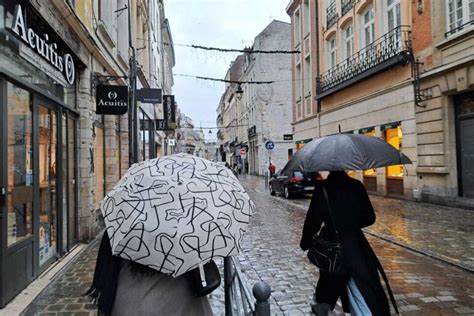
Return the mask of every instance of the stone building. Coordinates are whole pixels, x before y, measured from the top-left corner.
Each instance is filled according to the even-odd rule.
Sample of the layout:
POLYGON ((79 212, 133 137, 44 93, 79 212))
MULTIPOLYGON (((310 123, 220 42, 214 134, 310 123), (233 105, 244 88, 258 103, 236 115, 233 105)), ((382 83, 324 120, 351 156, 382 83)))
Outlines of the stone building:
POLYGON ((218 126, 222 129, 223 140, 221 140, 224 149, 227 153, 226 158, 230 165, 241 163, 250 174, 264 175, 271 160, 279 168, 283 167, 291 154, 293 145, 291 140, 285 140, 285 135, 291 136, 291 58, 289 54, 274 53, 270 54, 251 53, 253 50, 272 51, 290 51, 290 24, 280 21, 274 20, 261 32, 255 37, 253 46, 248 48, 248 52, 238 56, 231 66, 226 76, 227 80, 244 82, 242 85, 234 83, 227 84, 221 103, 218 108, 221 112, 221 118, 218 114, 218 126), (276 145, 271 152, 265 148, 265 143, 271 140, 276 145), (271 82, 264 84, 254 84, 245 82, 271 82), (241 153, 246 153, 242 158, 241 153), (219 120, 223 122, 219 125, 219 120))
POLYGON ((0 189, 0 230, 7 233, 1 235, 0 266, 0 307, 4 305, 61 257, 67 255, 78 242, 92 240, 99 231, 99 205, 105 194, 128 168, 131 162, 155 156, 154 124, 160 104, 138 103, 136 128, 139 137, 136 142, 139 156, 130 156, 128 115, 97 115, 96 110, 96 96, 101 85, 113 85, 121 93, 106 93, 107 97, 127 105, 127 94, 130 77, 130 61, 134 47, 136 52, 137 88, 167 86, 167 93, 171 93, 173 59, 152 51, 150 43, 160 43, 160 39, 149 40, 166 27, 164 12, 160 16, 161 21, 151 25, 151 12, 163 12, 162 1, 129 0, 42 1, 0 0, 0 189), (154 81, 152 74, 168 77, 163 81, 154 81), (149 3, 162 7, 152 11, 149 3), (151 56, 155 56, 155 62, 150 63, 151 56), (129 16, 132 17, 129 34, 129 16))
POLYGON ((419 95, 420 101, 415 113, 418 150, 418 162, 416 171, 422 200, 460 206, 474 206, 474 64, 474 3, 470 1, 443 1, 425 0, 418 6, 412 6, 413 25, 413 48, 420 63, 420 88, 419 95))
POLYGON ((302 50, 293 60, 293 125, 296 150, 314 138, 339 132, 364 134, 383 138, 410 157, 414 164, 354 172, 350 174, 364 182, 368 191, 378 195, 417 199, 442 203, 472 206, 472 158, 472 137, 471 106, 473 49, 472 51, 473 7, 466 1, 425 1, 381 0, 371 1, 329 0, 324 2, 303 0, 296 0, 289 3, 286 9, 292 20, 292 48, 302 50))
POLYGON ((341 132, 363 134, 382 138, 395 147, 400 149, 413 160, 414 165, 388 167, 371 170, 352 172, 353 176, 364 182, 368 191, 384 196, 413 197, 413 189, 417 188, 416 170, 417 152, 414 92, 412 78, 413 54, 411 37, 412 23, 412 5, 410 1, 368 1, 331 0, 324 2, 302 1, 291 1, 286 11, 292 18, 292 48, 301 49, 302 55, 294 56, 293 65, 294 78, 293 117, 295 148, 300 148, 313 138, 341 132))

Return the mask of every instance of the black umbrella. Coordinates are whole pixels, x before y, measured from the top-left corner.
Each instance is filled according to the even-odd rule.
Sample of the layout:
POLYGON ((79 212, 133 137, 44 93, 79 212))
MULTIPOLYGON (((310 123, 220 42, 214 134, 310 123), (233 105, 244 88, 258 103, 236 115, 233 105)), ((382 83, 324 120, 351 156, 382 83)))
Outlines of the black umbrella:
POLYGON ((284 170, 300 170, 304 172, 347 170, 363 170, 393 165, 406 164, 412 164, 411 160, 405 155, 395 148, 380 138, 369 136, 353 134, 337 134, 316 139, 310 142, 297 152, 285 167, 284 170))

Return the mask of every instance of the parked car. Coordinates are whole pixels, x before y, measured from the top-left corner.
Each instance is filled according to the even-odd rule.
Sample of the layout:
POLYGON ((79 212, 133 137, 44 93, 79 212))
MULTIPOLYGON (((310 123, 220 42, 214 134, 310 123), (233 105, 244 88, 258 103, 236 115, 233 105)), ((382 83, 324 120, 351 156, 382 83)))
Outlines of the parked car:
POLYGON ((281 169, 270 179, 269 184, 270 195, 275 195, 278 193, 289 199, 297 194, 312 193, 313 189, 314 191, 316 181, 323 179, 318 172, 310 173, 305 174, 299 171, 288 171, 283 174, 281 169))

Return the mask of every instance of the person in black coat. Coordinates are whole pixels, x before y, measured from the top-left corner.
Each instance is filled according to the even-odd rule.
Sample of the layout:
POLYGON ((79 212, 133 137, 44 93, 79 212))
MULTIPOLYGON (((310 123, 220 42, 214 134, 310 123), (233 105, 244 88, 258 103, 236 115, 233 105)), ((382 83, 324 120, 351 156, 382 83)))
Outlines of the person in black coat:
POLYGON ((318 305, 326 303, 333 310, 338 298, 342 299, 344 312, 349 312, 347 285, 349 278, 353 278, 368 307, 373 315, 391 315, 387 297, 381 284, 377 268, 378 260, 360 228, 372 225, 376 219, 374 211, 365 189, 361 182, 350 177, 343 171, 334 171, 329 174, 327 180, 319 181, 315 188, 309 209, 306 216, 300 246, 302 250, 308 250, 311 245, 313 235, 319 231, 321 236, 333 241, 337 240, 335 231, 330 221, 327 204, 322 189, 324 184, 327 192, 332 214, 342 247, 348 274, 344 276, 336 276, 332 274, 321 272, 317 285, 315 297, 318 305))

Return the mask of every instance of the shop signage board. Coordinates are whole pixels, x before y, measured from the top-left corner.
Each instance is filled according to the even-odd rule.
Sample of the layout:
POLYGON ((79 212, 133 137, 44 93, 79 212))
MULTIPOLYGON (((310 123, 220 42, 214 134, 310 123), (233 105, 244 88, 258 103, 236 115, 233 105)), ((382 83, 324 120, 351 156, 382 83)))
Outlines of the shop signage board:
POLYGON ((37 16, 30 10, 26 10, 21 4, 17 4, 14 13, 11 24, 6 27, 28 47, 35 53, 50 64, 55 69, 62 74, 69 85, 74 85, 76 77, 76 65, 72 53, 65 43, 63 43, 58 35, 37 16))
POLYGON ((143 88, 138 90, 137 91, 137 99, 139 102, 146 103, 162 103, 162 91, 161 89, 153 88, 143 88))
POLYGON ((284 134, 283 136, 283 140, 293 140, 293 135, 291 134, 284 134))
POLYGON ((128 86, 110 85, 97 85, 96 90, 96 114, 113 115, 121 115, 127 113, 128 107, 128 86))
POLYGON ((156 122, 156 130, 164 131, 168 130, 167 121, 164 119, 157 119, 156 122))
POLYGON ((168 128, 169 129, 176 129, 177 125, 176 124, 176 111, 175 96, 173 95, 164 95, 163 98, 164 117, 167 122, 168 128))

